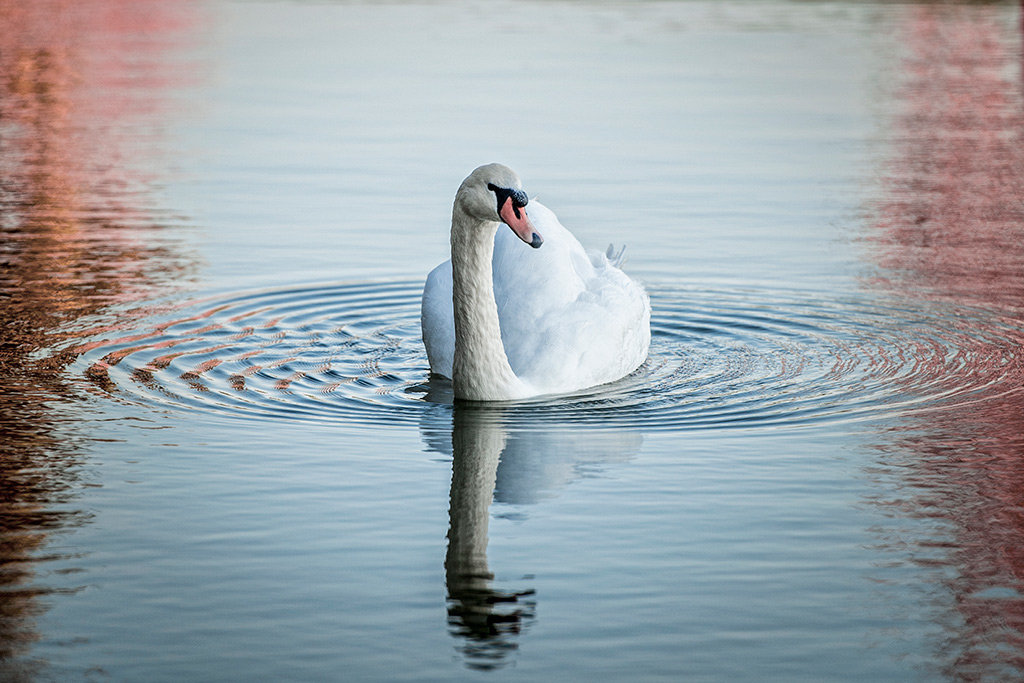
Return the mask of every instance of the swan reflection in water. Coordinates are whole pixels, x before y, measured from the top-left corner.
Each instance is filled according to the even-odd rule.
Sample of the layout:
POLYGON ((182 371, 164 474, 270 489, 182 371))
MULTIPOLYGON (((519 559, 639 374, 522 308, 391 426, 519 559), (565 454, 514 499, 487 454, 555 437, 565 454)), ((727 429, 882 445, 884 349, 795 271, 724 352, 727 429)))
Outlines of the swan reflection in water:
POLYGON ((490 507, 495 487, 500 457, 507 444, 507 435, 502 427, 500 410, 460 406, 454 411, 452 435, 453 469, 450 497, 448 543, 445 561, 449 623, 452 633, 465 641, 462 649, 468 665, 474 668, 490 668, 502 665, 507 651, 515 649, 515 638, 535 615, 534 589, 503 591, 492 586, 494 575, 490 570, 486 556, 490 507))
POLYGON ((495 669, 506 665, 518 646, 517 639, 535 619, 537 605, 534 587, 523 584, 531 577, 520 578, 516 587, 495 585, 495 573, 488 564, 487 551, 491 501, 518 506, 535 503, 557 488, 569 484, 591 465, 629 460, 639 451, 643 438, 639 432, 624 430, 613 432, 574 428, 567 424, 551 430, 516 429, 521 422, 515 407, 459 403, 452 408, 450 442, 440 432, 436 412, 422 426, 422 436, 430 449, 452 456, 452 480, 450 494, 448 545, 445 560, 448 621, 451 634, 457 638, 467 666, 476 669, 495 669))

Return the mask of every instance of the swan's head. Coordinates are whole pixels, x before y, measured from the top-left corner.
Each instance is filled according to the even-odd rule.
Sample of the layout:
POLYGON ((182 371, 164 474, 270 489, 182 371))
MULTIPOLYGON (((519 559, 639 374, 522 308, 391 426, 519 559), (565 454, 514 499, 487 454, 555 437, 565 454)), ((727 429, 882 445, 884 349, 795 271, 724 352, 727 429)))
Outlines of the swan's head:
POLYGON ((456 197, 456 205, 470 216, 480 221, 501 222, 509 226, 520 239, 534 248, 540 247, 543 242, 541 235, 535 230, 525 210, 529 200, 527 195, 522 189, 521 181, 512 169, 500 164, 488 164, 475 169, 462 183, 456 197))

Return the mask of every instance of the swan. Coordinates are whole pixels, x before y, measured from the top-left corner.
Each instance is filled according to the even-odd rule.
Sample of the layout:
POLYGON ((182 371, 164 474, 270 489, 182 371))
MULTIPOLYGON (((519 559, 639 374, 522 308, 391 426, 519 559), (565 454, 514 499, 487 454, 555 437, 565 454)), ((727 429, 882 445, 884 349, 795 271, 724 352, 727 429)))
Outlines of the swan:
POLYGON ((547 394, 568 393, 617 380, 638 368, 646 359, 650 342, 650 303, 645 290, 618 268, 621 254, 588 253, 547 207, 527 196, 516 173, 502 164, 488 164, 475 169, 462 183, 455 196, 451 226, 451 259, 434 268, 426 279, 421 302, 421 332, 432 373, 451 379, 455 398, 480 401, 508 401, 547 394), (497 230, 502 222, 512 230, 497 230))

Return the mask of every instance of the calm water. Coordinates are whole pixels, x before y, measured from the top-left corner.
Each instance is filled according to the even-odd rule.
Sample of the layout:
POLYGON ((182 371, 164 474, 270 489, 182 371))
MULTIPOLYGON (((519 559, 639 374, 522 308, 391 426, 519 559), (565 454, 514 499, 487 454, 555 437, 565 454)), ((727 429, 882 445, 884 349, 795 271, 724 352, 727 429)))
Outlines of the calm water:
POLYGON ((0 362, 0 678, 15 680, 1016 680, 1024 676, 1024 130, 1020 8, 1013 4, 462 2, 368 4, 287 2, 0 2, 0 317, 4 326, 0 362), (648 287, 653 305, 651 359, 628 379, 577 395, 504 406, 453 405, 449 385, 430 379, 417 325, 424 274, 447 256, 451 200, 460 181, 477 164, 507 162, 587 245, 628 242, 627 270, 648 287))

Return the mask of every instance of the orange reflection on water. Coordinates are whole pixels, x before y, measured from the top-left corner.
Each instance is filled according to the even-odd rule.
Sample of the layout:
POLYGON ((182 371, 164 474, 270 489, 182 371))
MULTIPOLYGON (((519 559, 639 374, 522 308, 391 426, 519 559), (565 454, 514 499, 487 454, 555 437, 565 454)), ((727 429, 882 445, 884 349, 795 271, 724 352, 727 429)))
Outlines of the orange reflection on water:
POLYGON ((168 88, 178 82, 180 72, 166 56, 196 24, 194 2, 75 0, 0 0, 0 291, 0 430, 4 435, 0 483, 0 678, 20 678, 32 667, 17 658, 34 636, 30 619, 40 608, 36 597, 53 589, 35 583, 35 568, 50 531, 82 523, 82 515, 63 506, 77 489, 80 463, 67 425, 51 407, 50 400, 68 393, 59 376, 61 358, 44 365, 36 360, 36 352, 61 338, 67 325, 86 315, 102 314, 110 304, 133 301, 180 277, 191 266, 175 249, 160 244, 161 217, 152 202, 140 158, 155 151, 168 88))
POLYGON ((153 207, 146 205, 147 178, 141 177, 136 157, 156 140, 155 118, 173 74, 161 58, 173 38, 187 25, 191 3, 130 2, 21 2, 2 0, 0 6, 0 75, 0 117, 3 121, 2 196, 5 271, 1 282, 5 298, 2 315, 5 328, 30 337, 110 303, 136 299, 159 281, 179 275, 184 264, 166 249, 147 243, 138 233, 154 229, 153 207))
POLYGON ((942 301, 962 312, 952 324, 970 329, 976 340, 949 360, 944 371, 993 377, 984 393, 913 421, 886 446, 887 462, 899 478, 897 497, 885 503, 903 515, 945 523, 935 539, 916 539, 911 561, 933 572, 953 602, 953 613, 939 618, 946 631, 939 644, 939 665, 945 675, 968 680, 1024 676, 1024 371, 1016 357, 1001 351, 1020 343, 1023 335, 1004 332, 1024 327, 1024 113, 1022 109, 1020 24, 1007 22, 1006 7, 921 5, 903 8, 901 43, 906 50, 893 137, 893 153, 886 174, 874 238, 890 286, 906 296, 942 301), (990 314, 974 318, 971 307, 982 307, 990 314))

